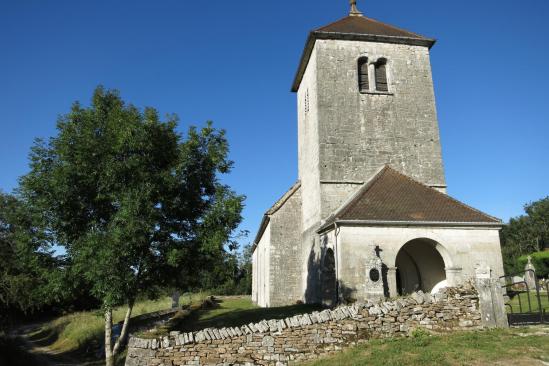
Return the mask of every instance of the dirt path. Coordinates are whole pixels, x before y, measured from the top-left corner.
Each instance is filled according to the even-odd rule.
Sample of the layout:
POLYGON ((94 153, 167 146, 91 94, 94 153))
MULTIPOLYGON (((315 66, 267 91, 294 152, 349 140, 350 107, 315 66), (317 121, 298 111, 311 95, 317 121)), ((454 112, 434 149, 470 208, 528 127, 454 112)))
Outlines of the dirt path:
POLYGON ((10 335, 19 341, 21 348, 33 355, 40 366, 100 366, 105 364, 99 361, 84 361, 78 360, 70 356, 51 349, 47 346, 41 345, 31 339, 31 334, 41 327, 40 322, 35 324, 29 324, 21 327, 10 335))

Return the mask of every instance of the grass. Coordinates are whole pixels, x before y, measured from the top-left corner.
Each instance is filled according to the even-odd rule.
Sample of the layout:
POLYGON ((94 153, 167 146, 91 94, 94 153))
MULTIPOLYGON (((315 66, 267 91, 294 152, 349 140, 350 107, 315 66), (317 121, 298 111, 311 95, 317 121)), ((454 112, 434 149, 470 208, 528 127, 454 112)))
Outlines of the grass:
MULTIPOLYGON (((29 334, 29 340, 39 346, 46 346, 50 350, 57 353, 68 353, 75 352, 79 354, 87 354, 91 357, 101 346, 102 341, 104 337, 104 320, 102 312, 98 311, 88 311, 69 314, 58 318, 43 325, 29 334)), ((136 303, 132 312, 132 318, 144 314, 171 308, 171 297, 163 297, 157 300, 143 300, 136 303)), ((185 295, 180 298, 180 305, 188 304, 192 301, 199 301, 207 296, 206 294, 195 294, 191 296, 185 295)), ((118 307, 113 312, 113 322, 115 323, 123 320, 126 311, 126 307, 118 307)))
POLYGON ((170 330, 189 331, 194 331, 206 328, 213 327, 219 328, 240 326, 252 322, 258 322, 265 319, 279 319, 320 309, 322 308, 317 305, 297 305, 281 307, 265 308, 260 308, 253 304, 249 296, 236 296, 232 297, 226 297, 218 299, 212 308, 198 310, 194 312, 186 319, 172 326, 170 330))
POLYGON ((425 332, 415 332, 412 337, 403 339, 373 340, 334 356, 303 364, 309 366, 354 366, 367 365, 394 366, 435 365, 440 366, 497 364, 502 365, 531 365, 536 364, 536 360, 549 362, 549 340, 548 331, 543 335, 535 334, 533 328, 516 328, 485 331, 454 333, 446 335, 430 335, 425 332), (529 332, 529 336, 523 335, 529 332))
MULTIPOLYGON (((516 295, 508 302, 512 307, 514 313, 521 313, 519 304, 522 303, 522 313, 530 312, 528 304, 528 292, 523 292, 516 295)), ((530 292, 531 311, 534 312, 539 311, 539 305, 535 290, 530 292)), ((549 298, 547 292, 540 292, 541 307, 549 313, 549 298)), ((511 310, 507 305, 507 311, 510 312, 511 310)))
MULTIPOLYGON (((374 340, 350 349, 332 357, 305 364, 310 366, 347 365, 380 365, 384 366, 399 365, 480 365, 497 363, 504 365, 529 365, 539 359, 549 363, 549 329, 542 335, 535 334, 524 337, 518 333, 533 332, 530 328, 521 328, 441 335, 431 335, 423 331, 415 331, 412 337, 404 339, 374 340)), ((181 298, 181 304, 193 304, 193 311, 182 317, 162 330, 194 331, 209 327, 238 326, 267 319, 278 319, 322 309, 314 305, 298 305, 274 308, 257 308, 248 296, 221 297, 217 299, 206 308, 199 308, 197 304, 202 302, 208 295, 200 294, 191 298, 187 295, 181 298)), ((31 339, 35 344, 47 346, 51 350, 60 352, 65 357, 81 360, 83 364, 95 366, 98 358, 96 354, 103 336, 103 314, 91 311, 66 315, 48 323, 32 334, 31 339)), ((134 308, 133 316, 170 308, 171 299, 166 297, 156 301, 140 301, 134 308)), ((115 321, 123 319, 125 308, 115 309, 113 316, 115 321)), ((118 362, 123 363, 123 354, 118 362)), ((518 302, 518 297, 512 300, 518 302)))

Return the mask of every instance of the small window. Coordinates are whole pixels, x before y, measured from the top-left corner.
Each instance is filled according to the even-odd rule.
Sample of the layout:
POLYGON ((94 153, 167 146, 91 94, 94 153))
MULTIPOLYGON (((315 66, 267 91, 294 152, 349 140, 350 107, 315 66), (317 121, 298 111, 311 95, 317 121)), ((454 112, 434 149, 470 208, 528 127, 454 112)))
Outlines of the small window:
POLYGON ((368 59, 365 57, 363 57, 358 60, 358 72, 359 88, 360 92, 368 92, 369 90, 369 80, 368 69, 369 65, 368 64, 368 59))
POLYGON ((384 59, 380 59, 375 65, 375 73, 376 91, 381 92, 388 92, 387 72, 386 71, 386 60, 384 59))

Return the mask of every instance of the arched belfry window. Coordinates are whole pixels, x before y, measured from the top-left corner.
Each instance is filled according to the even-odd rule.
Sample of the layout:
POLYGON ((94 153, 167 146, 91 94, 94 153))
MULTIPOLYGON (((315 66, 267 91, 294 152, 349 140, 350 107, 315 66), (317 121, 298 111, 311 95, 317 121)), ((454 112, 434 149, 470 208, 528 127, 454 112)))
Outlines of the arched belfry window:
POLYGON ((387 66, 387 60, 383 58, 380 58, 375 64, 375 90, 379 92, 388 92, 387 71, 386 64, 387 66))
POLYGON ((358 61, 358 74, 359 88, 360 92, 368 92, 369 90, 369 82, 368 67, 369 67, 368 63, 368 59, 365 57, 361 57, 358 61))

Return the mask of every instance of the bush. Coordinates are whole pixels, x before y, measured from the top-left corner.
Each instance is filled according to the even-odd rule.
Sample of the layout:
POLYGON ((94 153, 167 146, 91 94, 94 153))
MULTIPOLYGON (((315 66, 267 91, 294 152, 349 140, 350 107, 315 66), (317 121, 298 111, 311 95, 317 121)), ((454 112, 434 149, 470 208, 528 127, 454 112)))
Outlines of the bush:
MULTIPOLYGON (((549 277, 549 251, 542 251, 540 252, 536 252, 529 255, 532 257, 532 264, 534 265, 538 278, 545 278, 549 277)), ((518 263, 521 268, 525 267, 527 263, 527 256, 522 256, 518 258, 518 263)))

